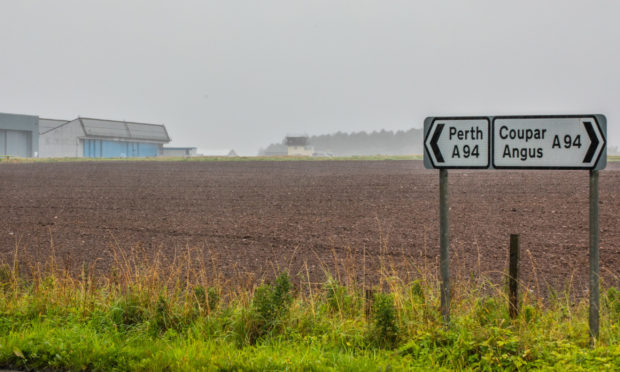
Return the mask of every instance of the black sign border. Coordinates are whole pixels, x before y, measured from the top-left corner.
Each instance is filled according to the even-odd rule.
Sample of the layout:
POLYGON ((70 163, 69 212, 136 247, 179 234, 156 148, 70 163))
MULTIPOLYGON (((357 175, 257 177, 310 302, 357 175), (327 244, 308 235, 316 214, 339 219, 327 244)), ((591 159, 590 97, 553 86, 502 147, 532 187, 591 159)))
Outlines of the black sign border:
MULTIPOLYGON (((496 116, 492 117, 492 122, 491 127, 493 139, 494 139, 495 131, 495 121, 498 119, 550 119, 573 118, 590 118, 594 120, 602 139, 603 146, 592 166, 588 167, 567 167, 549 166, 551 167, 543 166, 496 166, 494 155, 491 160, 492 166, 495 169, 521 169, 544 170, 591 170, 596 169, 602 155, 605 151, 607 145, 606 136, 600 126, 599 122, 595 116, 597 115, 589 114, 587 115, 526 115, 504 116, 496 116)), ((493 140, 492 147, 493 145, 492 153, 495 154, 495 141, 493 140)))
POLYGON ((470 117, 433 117, 433 119, 429 126, 428 133, 425 133, 424 142, 424 150, 430 162, 434 169, 489 169, 491 164, 492 144, 491 138, 492 134, 492 121, 490 117, 486 116, 474 116, 470 117), (441 121, 446 120, 456 121, 463 120, 485 120, 487 123, 488 143, 487 160, 487 164, 484 166, 437 166, 433 160, 433 158, 427 149, 426 144, 427 137, 437 120, 441 121))

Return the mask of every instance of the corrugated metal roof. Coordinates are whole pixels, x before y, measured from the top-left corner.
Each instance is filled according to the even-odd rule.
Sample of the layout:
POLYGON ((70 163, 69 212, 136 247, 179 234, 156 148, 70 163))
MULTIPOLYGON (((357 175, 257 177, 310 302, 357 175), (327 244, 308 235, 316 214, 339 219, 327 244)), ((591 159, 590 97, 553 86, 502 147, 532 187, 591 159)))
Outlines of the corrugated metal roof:
POLYGON ((68 120, 52 119, 48 119, 40 118, 39 121, 39 134, 43 134, 56 128, 70 121, 68 120))
POLYGON ((140 123, 119 121, 107 120, 88 118, 80 118, 86 136, 118 138, 141 140, 147 140, 161 142, 171 142, 164 125, 140 123))

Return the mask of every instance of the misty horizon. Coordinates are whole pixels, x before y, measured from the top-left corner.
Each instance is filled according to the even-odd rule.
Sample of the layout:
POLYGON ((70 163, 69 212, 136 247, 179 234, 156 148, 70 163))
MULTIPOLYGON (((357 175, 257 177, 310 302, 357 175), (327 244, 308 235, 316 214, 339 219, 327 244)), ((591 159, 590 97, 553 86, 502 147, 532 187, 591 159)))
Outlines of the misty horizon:
POLYGON ((78 116, 149 123, 165 124, 172 139, 170 146, 191 146, 206 149, 233 149, 240 155, 256 155, 259 149, 280 141, 287 133, 306 133, 313 136, 344 132, 421 129, 426 116, 528 115, 537 114, 606 114, 608 121, 608 147, 620 145, 620 133, 614 119, 620 116, 620 72, 620 28, 615 19, 620 10, 618 2, 530 1, 508 4, 486 1, 462 3, 316 1, 304 3, 271 0, 259 3, 202 1, 123 1, 89 2, 61 0, 53 2, 4 1, 0 7, 0 36, 4 51, 0 64, 0 112, 72 120, 78 116))

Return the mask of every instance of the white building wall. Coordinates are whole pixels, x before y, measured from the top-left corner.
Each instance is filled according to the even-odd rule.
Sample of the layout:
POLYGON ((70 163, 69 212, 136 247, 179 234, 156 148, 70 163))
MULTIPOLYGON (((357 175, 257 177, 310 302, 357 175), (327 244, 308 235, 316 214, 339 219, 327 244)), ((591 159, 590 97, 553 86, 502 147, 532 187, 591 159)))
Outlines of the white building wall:
POLYGON ((192 156, 196 156, 197 154, 197 149, 195 148, 169 148, 163 147, 163 149, 161 153, 163 157, 175 157, 192 156))
POLYGON ((78 119, 76 119, 39 136, 39 156, 48 158, 53 157, 83 157, 83 144, 79 137, 84 137, 84 133, 81 125, 78 119))
POLYGON ((288 155, 291 156, 312 156, 315 149, 311 146, 288 146, 288 155))

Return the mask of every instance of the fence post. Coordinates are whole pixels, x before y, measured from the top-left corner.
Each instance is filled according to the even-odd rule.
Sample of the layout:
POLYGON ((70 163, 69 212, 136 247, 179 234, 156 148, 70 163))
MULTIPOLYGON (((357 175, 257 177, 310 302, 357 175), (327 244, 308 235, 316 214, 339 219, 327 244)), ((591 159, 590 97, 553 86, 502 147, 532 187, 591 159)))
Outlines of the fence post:
POLYGON ((364 306, 365 310, 365 315, 366 319, 370 319, 371 317, 372 309, 372 305, 374 301, 374 291, 371 289, 366 288, 368 289, 365 289, 365 302, 364 306))
POLYGON ((510 237, 509 266, 509 276, 508 280, 509 288, 509 314, 512 319, 515 319, 518 315, 518 275, 519 253, 520 249, 519 244, 519 234, 511 234, 510 237))

